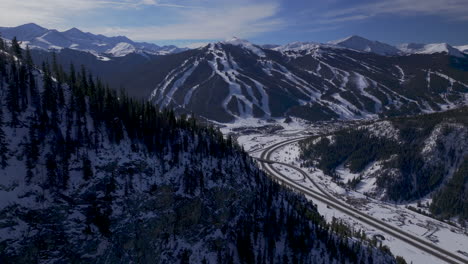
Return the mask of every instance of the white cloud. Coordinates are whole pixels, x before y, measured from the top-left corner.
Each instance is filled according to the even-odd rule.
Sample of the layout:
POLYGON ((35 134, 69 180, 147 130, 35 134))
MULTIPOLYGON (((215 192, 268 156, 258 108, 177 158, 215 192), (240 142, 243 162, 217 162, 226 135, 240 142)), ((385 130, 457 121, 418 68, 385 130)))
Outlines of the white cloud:
POLYGON ((2 0, 1 6, 3 10, 9 10, 0 16, 0 26, 15 26, 26 23, 34 22, 46 27, 62 30, 75 26, 88 31, 108 35, 125 35, 136 40, 154 41, 169 40, 193 40, 222 39, 233 36, 248 37, 261 33, 278 29, 284 25, 284 21, 273 17, 279 12, 279 4, 271 1, 264 3, 253 3, 249 0, 239 0, 235 1, 223 0, 192 0, 193 6, 185 5, 188 1, 170 0, 56 0, 2 0), (95 17, 98 21, 102 11, 108 17, 112 17, 114 10, 124 11, 128 9, 128 13, 131 17, 133 11, 143 8, 168 8, 168 12, 175 21, 168 24, 148 25, 148 21, 143 26, 138 25, 129 27, 120 25, 106 27, 99 25, 84 28, 80 25, 76 25, 71 21, 79 21, 80 17, 90 18, 95 17))
POLYGON ((158 3, 154 0, 142 0, 142 3, 148 5, 155 5, 158 3))
POLYGON ((379 15, 387 14, 398 15, 433 15, 447 18, 453 20, 468 20, 468 2, 465 0, 385 0, 383 1, 375 2, 368 4, 359 5, 349 8, 335 10, 325 13, 320 21, 322 23, 338 23, 348 21, 361 20, 379 15))
POLYGON ((29 0, 2 0, 1 4, 2 8, 2 14, 0 17, 0 24, 4 26, 17 26, 17 25, 33 21, 44 25, 45 26, 58 25, 64 22, 66 17, 74 13, 93 9, 97 8, 104 3, 99 1, 85 0, 70 1, 64 0, 43 0, 39 1, 29 0))
POLYGON ((179 8, 185 8, 190 6, 160 3, 155 0, 1 0, 2 15, 0 17, 0 26, 17 26, 25 23, 34 22, 47 27, 51 27, 59 29, 65 29, 71 26, 77 26, 68 24, 71 17, 76 17, 100 10, 105 9, 108 11, 114 9, 118 9, 122 10, 129 9, 129 11, 147 6, 155 6, 179 8))
POLYGON ((222 39, 233 36, 247 38, 264 32, 268 32, 280 29, 285 25, 285 21, 273 17, 278 13, 279 6, 276 4, 250 4, 240 3, 235 5, 220 5, 213 7, 207 7, 202 9, 178 10, 177 15, 181 18, 179 22, 172 24, 160 26, 132 27, 108 27, 104 28, 100 27, 86 29, 92 31, 97 31, 109 35, 125 35, 136 40, 158 41, 165 40, 183 40, 222 39))
POLYGON ((191 48, 189 49, 194 49, 198 48, 203 47, 209 44, 209 42, 195 42, 187 44, 183 45, 179 45, 182 47, 191 48))

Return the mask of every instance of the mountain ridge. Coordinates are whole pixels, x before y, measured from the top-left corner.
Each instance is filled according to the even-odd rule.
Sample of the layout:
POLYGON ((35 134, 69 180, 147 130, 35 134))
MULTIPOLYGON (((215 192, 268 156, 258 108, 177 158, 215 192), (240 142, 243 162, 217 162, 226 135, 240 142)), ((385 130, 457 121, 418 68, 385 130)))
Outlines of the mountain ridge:
POLYGON ((60 50, 67 48, 78 50, 91 52, 93 54, 106 54, 115 55, 111 52, 119 45, 129 45, 134 47, 123 53, 121 49, 117 56, 123 56, 137 52, 155 55, 162 55, 180 52, 186 50, 186 48, 179 48, 172 45, 164 46, 143 42, 135 42, 124 36, 107 37, 100 34, 96 35, 88 32, 84 32, 74 27, 63 32, 53 29, 47 29, 33 23, 30 23, 16 27, 0 27, 0 32, 3 37, 10 40, 15 37, 22 42, 23 47, 28 45, 32 48, 47 50, 51 49, 60 50))
MULTIPOLYGON (((115 56, 111 51, 117 48, 117 45, 130 45, 133 47, 125 52, 118 52, 117 56, 123 56, 133 53, 146 53, 156 55, 164 55, 181 52, 189 48, 180 48, 174 45, 160 46, 151 43, 143 42, 135 42, 124 36, 107 37, 101 34, 96 35, 88 32, 84 32, 75 27, 69 29, 61 32, 53 29, 48 29, 40 26, 34 23, 29 23, 15 27, 0 27, 0 32, 6 38, 11 40, 15 35, 24 45, 29 45, 33 48, 37 48, 46 50, 51 49, 62 50, 60 49, 69 48, 99 54, 109 53, 109 55, 115 56)), ((338 48, 340 47, 363 52, 369 52, 386 56, 395 56, 415 54, 423 54, 446 53, 453 56, 463 57, 467 50, 466 46, 452 46, 446 43, 417 44, 411 43, 394 46, 382 42, 370 40, 357 35, 352 35, 348 37, 326 43, 310 42, 293 42, 283 45, 261 45, 251 44, 258 47, 262 47, 267 49, 280 50, 294 49, 299 50, 298 43, 304 43, 304 49, 311 48, 306 46, 325 46, 338 48), (411 49, 407 47, 411 45, 420 45, 421 47, 417 49, 411 49), (423 49, 424 45, 428 47, 423 49)), ((229 42, 234 43, 234 39, 240 42, 240 39, 234 37, 232 40, 220 41, 225 43, 229 42)), ((214 42, 206 45, 218 43, 214 42)))
MULTIPOLYGON (((113 58, 109 61, 101 61, 91 56, 80 56, 79 51, 65 50, 55 55, 57 60, 66 70, 72 61, 85 65, 116 88, 125 87, 132 96, 151 101, 162 108, 169 107, 186 114, 194 113, 210 120, 224 123, 234 121, 239 118, 280 118, 295 116, 312 121, 364 119, 382 116, 405 115, 441 111, 465 105, 468 100, 468 60, 441 53, 397 56, 383 56, 372 53, 356 51, 342 47, 312 43, 292 45, 291 48, 270 50, 253 44, 237 40, 233 43, 223 42, 212 43, 206 46, 175 54, 145 57, 134 55, 113 58)), ((34 59, 39 63, 53 60, 52 53, 32 51, 34 59)))
POLYGON ((382 56, 372 53, 364 53, 340 47, 312 43, 300 44, 298 49, 293 48, 268 50, 245 42, 236 42, 218 42, 193 51, 193 56, 187 57, 179 67, 172 69, 166 77, 160 80, 150 97, 155 104, 165 107, 183 108, 188 111, 208 115, 207 117, 216 121, 229 122, 237 118, 251 117, 268 118, 294 115, 311 120, 348 119, 357 119, 375 117, 381 114, 389 115, 394 111, 399 114, 438 111, 447 108, 465 105, 467 101, 468 76, 464 70, 451 66, 451 57, 444 54, 430 54, 401 56, 382 56), (431 89, 447 89, 455 96, 442 97, 432 94, 431 89), (211 100, 210 107, 218 106, 218 116, 214 118, 205 103, 211 100), (308 118, 306 113, 314 113, 318 116, 308 118), (210 87, 217 87, 215 96, 210 87), (462 87, 451 90, 452 85, 462 87))

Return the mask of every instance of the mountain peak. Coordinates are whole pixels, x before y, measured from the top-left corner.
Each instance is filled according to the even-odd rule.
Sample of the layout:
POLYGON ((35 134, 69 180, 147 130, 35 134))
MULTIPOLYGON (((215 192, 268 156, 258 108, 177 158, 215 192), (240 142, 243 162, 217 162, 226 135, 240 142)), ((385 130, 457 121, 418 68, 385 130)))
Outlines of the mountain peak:
POLYGON ((82 31, 75 27, 72 28, 66 31, 62 32, 65 35, 72 38, 88 38, 93 37, 95 36, 89 33, 86 33, 82 31))
POLYGON ((39 37, 47 32, 48 30, 34 23, 27 23, 29 24, 24 24, 16 27, 6 28, 1 28, 1 32, 3 37, 7 39, 11 39, 16 36, 18 40, 23 41, 28 41, 34 38, 39 37))
POLYGON ((63 32, 76 33, 84 33, 82 31, 75 27, 74 27, 66 31, 63 32))
POLYGON ((252 44, 247 40, 245 40, 234 36, 231 38, 227 39, 222 43, 231 44, 235 44, 233 45, 242 43, 245 44, 252 44))
POLYGON ((362 42, 374 42, 370 40, 365 38, 358 35, 350 35, 350 36, 340 39, 333 41, 328 42, 329 44, 333 44, 338 45, 342 43, 349 42, 359 41, 362 42))
POLYGON ((227 44, 237 46, 239 46, 245 49, 246 49, 260 57, 265 57, 265 55, 262 49, 248 41, 237 37, 232 37, 232 38, 227 40, 223 42, 220 43, 225 44, 227 44))
POLYGON ((120 43, 119 43, 114 47, 113 48, 108 50, 106 53, 112 54, 115 57, 122 57, 134 52, 136 52, 136 48, 132 45, 130 43, 122 42, 120 43))
POLYGON ((345 40, 357 40, 372 41, 370 40, 358 35, 353 35, 346 37, 345 40))
POLYGON ((40 26, 34 23, 26 23, 28 24, 24 24, 17 27, 18 28, 20 28, 32 30, 47 30, 47 29, 40 26))
POLYGON ((359 51, 375 53, 381 55, 397 55, 400 51, 395 47, 391 45, 377 41, 373 41, 357 35, 352 35, 346 38, 334 41, 331 41, 328 43, 340 46, 359 51))
POLYGON ((54 49, 59 50, 67 48, 89 52, 94 55, 104 53, 116 54, 120 57, 132 52, 141 51, 145 53, 158 55, 176 53, 186 50, 171 46, 160 47, 156 44, 135 42, 124 36, 110 37, 102 35, 95 35, 91 33, 83 31, 75 27, 73 27, 65 31, 58 31, 54 29, 47 29, 39 26, 33 23, 30 23, 16 27, 0 27, 0 34, 6 39, 10 40, 16 37, 20 41, 27 41, 27 44, 33 49, 40 49, 45 50, 54 49))

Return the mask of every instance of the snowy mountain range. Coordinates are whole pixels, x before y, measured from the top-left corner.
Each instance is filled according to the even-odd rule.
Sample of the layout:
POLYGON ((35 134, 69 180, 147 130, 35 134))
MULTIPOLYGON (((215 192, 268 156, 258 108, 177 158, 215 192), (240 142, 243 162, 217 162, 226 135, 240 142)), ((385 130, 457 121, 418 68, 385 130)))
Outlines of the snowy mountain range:
MULTIPOLYGON (((313 121, 338 119, 343 120, 435 112, 459 107, 468 104, 468 77, 465 57, 450 56, 446 53, 422 54, 410 54, 387 56, 348 48, 336 44, 304 43, 293 43, 268 49, 237 38, 210 44, 204 47, 175 54, 145 58, 141 56, 126 56, 103 62, 92 56, 79 56, 78 51, 66 50, 57 54, 57 61, 68 68, 71 62, 84 65, 115 87, 125 87, 130 95, 151 101, 161 108, 172 108, 183 113, 194 113, 207 119, 220 122, 229 122, 249 118, 272 118, 294 116, 313 121)), ((38 63, 52 59, 51 54, 34 52, 33 56, 38 63)))
POLYGON ((58 49, 57 60, 67 70, 71 63, 82 64, 116 88, 125 87, 130 95, 152 101, 162 109, 168 107, 187 114, 192 112, 211 120, 222 122, 231 122, 241 118, 269 118, 296 116, 313 121, 337 119, 359 119, 383 116, 402 115, 433 112, 459 107, 468 104, 468 77, 466 67, 468 55, 461 52, 465 46, 453 47, 447 44, 404 44, 397 47, 355 36, 328 43, 296 42, 280 46, 274 45, 260 46, 238 38, 209 44, 203 47, 184 51, 174 46, 159 47, 153 44, 134 42, 125 37, 108 37, 83 32, 75 28, 62 32, 46 29, 33 23, 13 28, 0 28, 3 38, 10 39, 15 36, 25 45, 33 46, 33 56, 37 64, 52 59, 49 49, 58 49))
POLYGON ((385 56, 399 56, 415 54, 431 54, 442 53, 458 57, 464 57, 468 51, 468 45, 455 47, 445 43, 420 44, 416 43, 407 43, 394 46, 377 41, 369 40, 359 36, 354 35, 346 38, 326 43, 310 42, 295 42, 280 46, 276 45, 263 45, 264 48, 280 51, 284 51, 291 50, 295 51, 308 50, 319 47, 341 49, 339 48, 344 48, 362 52, 372 53, 385 56))
POLYGON ((338 48, 332 44, 298 43, 267 50, 243 40, 235 39, 228 41, 213 43, 180 57, 178 63, 159 79, 154 81, 156 85, 150 96, 151 100, 161 107, 171 107, 197 113, 210 119, 222 122, 229 122, 239 118, 268 118, 292 115, 311 120, 352 119, 375 117, 379 115, 396 115, 438 111, 468 104, 468 73, 458 63, 465 63, 467 59, 459 58, 461 62, 451 61, 451 57, 443 53, 397 56, 384 56, 342 47, 338 48))
MULTIPOLYGON (((468 51, 468 45, 455 47, 445 43, 420 44, 416 43, 407 43, 394 46, 377 41, 372 41, 359 36, 351 36, 340 40, 332 41, 327 43, 305 42, 295 42, 280 46, 272 46, 271 49, 282 51, 292 50, 296 51, 305 50, 309 50, 315 47, 340 48, 345 48, 357 51, 372 53, 385 56, 401 56, 415 54, 431 54, 442 53, 458 57, 465 57, 468 51)), ((266 46, 265 48, 270 48, 270 46, 266 46)))
POLYGON ((27 45, 34 49, 53 50, 72 49, 89 52, 96 55, 103 54, 114 57, 121 57, 133 53, 159 55, 163 55, 180 52, 187 49, 171 46, 159 46, 154 44, 142 42, 135 42, 123 36, 112 37, 108 37, 101 35, 95 35, 91 33, 86 33, 76 28, 61 32, 54 29, 47 29, 32 23, 14 27, 0 27, 0 33, 2 37, 10 40, 16 36, 18 40, 22 42, 23 48, 27 45))
MULTIPOLYGON (((103 60, 107 60, 105 56, 97 56, 104 54, 111 57, 122 57, 132 53, 159 55, 164 55, 181 52, 187 50, 187 48, 179 48, 173 45, 165 46, 159 46, 151 43, 139 42, 135 42, 124 36, 110 37, 90 33, 86 33, 76 28, 61 32, 53 29, 47 29, 34 23, 30 23, 16 27, 0 27, 0 34, 5 38, 10 40, 16 36, 18 40, 22 41, 22 47, 28 45, 32 48, 47 50, 61 50, 66 48, 90 52, 103 60)), ((356 51, 367 52, 388 56, 393 56, 415 54, 424 54, 445 53, 453 56, 462 57, 468 52, 468 45, 454 47, 446 43, 422 44, 411 43, 398 45, 397 47, 382 42, 369 40, 359 36, 354 35, 346 38, 326 43, 304 42, 297 42, 284 45, 265 45, 261 48, 285 51, 286 50, 293 50, 297 51, 301 49, 308 50, 314 46, 330 47, 351 49, 356 51)), ((230 44, 240 40, 236 38, 229 40, 230 44)))

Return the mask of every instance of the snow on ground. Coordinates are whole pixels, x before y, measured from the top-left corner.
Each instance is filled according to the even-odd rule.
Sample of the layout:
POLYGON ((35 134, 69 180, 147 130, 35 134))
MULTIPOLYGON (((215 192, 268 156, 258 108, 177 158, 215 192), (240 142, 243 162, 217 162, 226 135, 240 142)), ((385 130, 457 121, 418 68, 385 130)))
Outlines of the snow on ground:
POLYGON ((273 164, 272 166, 283 174, 283 175, 287 175, 288 178, 294 180, 296 183, 305 184, 307 183, 307 179, 301 174, 298 171, 286 166, 279 164, 273 164))
MULTIPOLYGON (((468 252, 467 248, 468 242, 468 234, 461 229, 412 211, 406 208, 409 205, 416 207, 414 204, 391 204, 366 197, 363 193, 344 188, 331 180, 331 178, 325 175, 318 169, 305 170, 315 182, 329 193, 331 193, 359 210, 412 234, 432 242, 436 245, 459 255, 462 255, 456 251, 468 252)), ((413 261, 413 263, 444 263, 415 248, 411 248, 405 243, 395 238, 390 237, 386 234, 382 234, 386 239, 383 244, 388 245, 394 254, 404 256, 407 261, 413 261)), ((366 234, 371 235, 380 234, 373 228, 359 223, 354 219, 352 219, 324 206, 319 206, 319 212, 329 220, 334 216, 347 221, 352 227, 361 226, 366 232, 366 234)), ((339 171, 340 176, 350 178, 355 176, 345 169, 339 171)), ((277 151, 289 151, 286 145, 285 149, 280 149, 277 151)), ((285 153, 276 155, 286 157, 285 153)), ((313 187, 309 182, 306 186, 313 187)), ((287 162, 287 157, 282 160, 287 162)), ((429 201, 423 201, 424 204, 429 201)), ((368 185, 372 183, 367 182, 368 185)))
POLYGON ((310 199, 318 207, 318 211, 325 217, 327 221, 331 221, 334 217, 338 219, 342 220, 352 227, 356 230, 363 230, 369 238, 377 236, 378 237, 382 236, 386 239, 382 241, 383 245, 387 245, 395 256, 403 256, 408 263, 421 264, 421 263, 425 264, 429 263, 433 264, 440 263, 445 263, 437 258, 409 245, 372 227, 362 223, 353 218, 350 217, 345 214, 309 197, 306 198, 310 199))
POLYGON ((265 57, 265 53, 257 46, 253 44, 248 41, 240 39, 236 37, 232 37, 234 38, 227 40, 222 43, 226 44, 230 44, 233 45, 240 46, 247 49, 251 51, 255 54, 260 57, 265 57))
MULTIPOLYGON (((347 223, 349 227, 350 227, 357 231, 359 230, 363 230, 368 238, 376 237, 383 237, 385 240, 380 240, 383 245, 387 245, 391 250, 394 255, 402 256, 406 259, 408 263, 412 263, 416 264, 421 263, 445 263, 438 259, 407 244, 396 238, 378 230, 373 227, 363 223, 354 218, 350 217, 346 214, 339 211, 319 201, 308 196, 305 196, 317 206, 319 213, 323 215, 328 222, 331 222, 334 217, 347 223)), ((291 174, 284 170, 280 170, 280 172, 294 180, 294 181, 312 189, 319 191, 310 181, 306 180, 306 181, 296 178, 296 174, 291 174)), ((345 195, 347 191, 334 184, 330 189, 334 189, 335 192, 339 192, 341 195, 345 195)), ((401 210, 394 213, 396 214, 386 214, 387 218, 393 217, 397 219, 389 219, 398 221, 400 219, 398 213, 402 213, 401 210)), ((317 171, 311 174, 318 178, 327 179, 322 173, 317 171)), ((429 230, 419 226, 415 226, 419 228, 418 232, 430 232, 429 230)), ((386 205, 387 209, 392 207, 390 205, 386 205)), ((403 215, 407 215, 406 211, 403 215)), ((462 241, 459 245, 463 245, 462 241)), ((273 165, 277 168, 277 165, 273 165)))
MULTIPOLYGON (((346 188, 341 184, 333 182, 331 177, 327 176, 321 171, 315 168, 302 168, 322 189, 363 212, 403 230, 431 242, 440 247, 462 256, 465 251, 468 257, 468 235, 467 231, 407 209, 410 206, 426 211, 426 204, 430 203, 430 199, 424 199, 419 203, 392 204, 369 198, 364 193, 375 188, 375 178, 363 178, 356 191, 346 188)), ((245 119, 237 123, 229 124, 221 129, 224 134, 234 134, 241 146, 253 156, 259 156, 261 150, 276 143, 304 135, 315 135, 331 129, 336 129, 341 125, 335 124, 309 124, 298 119, 288 124, 284 123, 284 119, 271 122, 245 119)), ((442 261, 393 237, 346 215, 318 201, 311 199, 318 207, 319 212, 329 221, 334 217, 343 220, 356 230, 363 229, 368 237, 381 235, 386 239, 381 242, 388 246, 394 254, 402 256, 410 263, 443 263, 442 261)), ((300 167, 299 154, 299 145, 295 143, 280 148, 272 154, 271 159, 300 167)), ((275 164, 274 167, 282 173, 302 185, 319 191, 309 179, 305 179, 292 169, 283 165, 275 164)), ((343 167, 338 170, 342 183, 359 175, 349 173, 349 170, 343 167)), ((367 170, 371 172, 379 168, 380 164, 371 164, 367 170)))
POLYGON ((242 118, 244 119, 239 119, 235 122, 226 124, 218 124, 222 126, 220 129, 224 135, 234 135, 240 145, 244 147, 245 151, 249 152, 254 156, 258 151, 278 142, 286 140, 290 137, 292 139, 304 135, 304 128, 308 128, 308 131, 314 131, 318 128, 301 119, 292 118, 291 122, 286 123, 284 118, 264 120, 253 118, 242 118))
POLYGON ((300 154, 299 147, 298 143, 292 143, 294 144, 289 144, 283 147, 278 151, 274 152, 271 158, 273 160, 286 163, 287 163, 298 166, 299 162, 299 156, 300 154))
MULTIPOLYGON (((457 251, 467 252, 468 239, 468 235, 460 229, 412 211, 406 208, 407 204, 391 204, 369 198, 358 192, 344 188, 340 186, 318 169, 304 170, 325 190, 363 212, 412 234, 432 242, 436 245, 440 247, 460 255, 457 251)), ((404 256, 407 261, 415 263, 445 263, 430 255, 410 246, 403 242, 397 239, 379 231, 354 219, 313 199, 311 199, 314 203, 318 205, 319 211, 329 222, 333 217, 340 218, 356 229, 364 229, 367 236, 382 235, 385 237, 383 244, 389 246, 394 254, 404 256)), ((294 147, 286 146, 277 151, 282 153, 275 154, 273 159, 294 164, 290 160, 296 160, 293 154, 298 153, 298 149, 294 150, 294 147), (293 157, 289 158, 286 152, 291 153, 293 157)), ((298 181, 295 174, 283 170, 283 174, 310 188, 316 189, 310 181, 298 181)), ((356 176, 345 169, 339 172, 340 176, 350 178, 356 176)), ((414 207, 417 205, 410 204, 414 207)))
POLYGON ((336 168, 336 172, 337 174, 340 178, 342 182, 346 183, 351 181, 354 179, 359 178, 360 174, 358 173, 354 173, 350 172, 349 168, 347 168, 342 164, 336 168))

